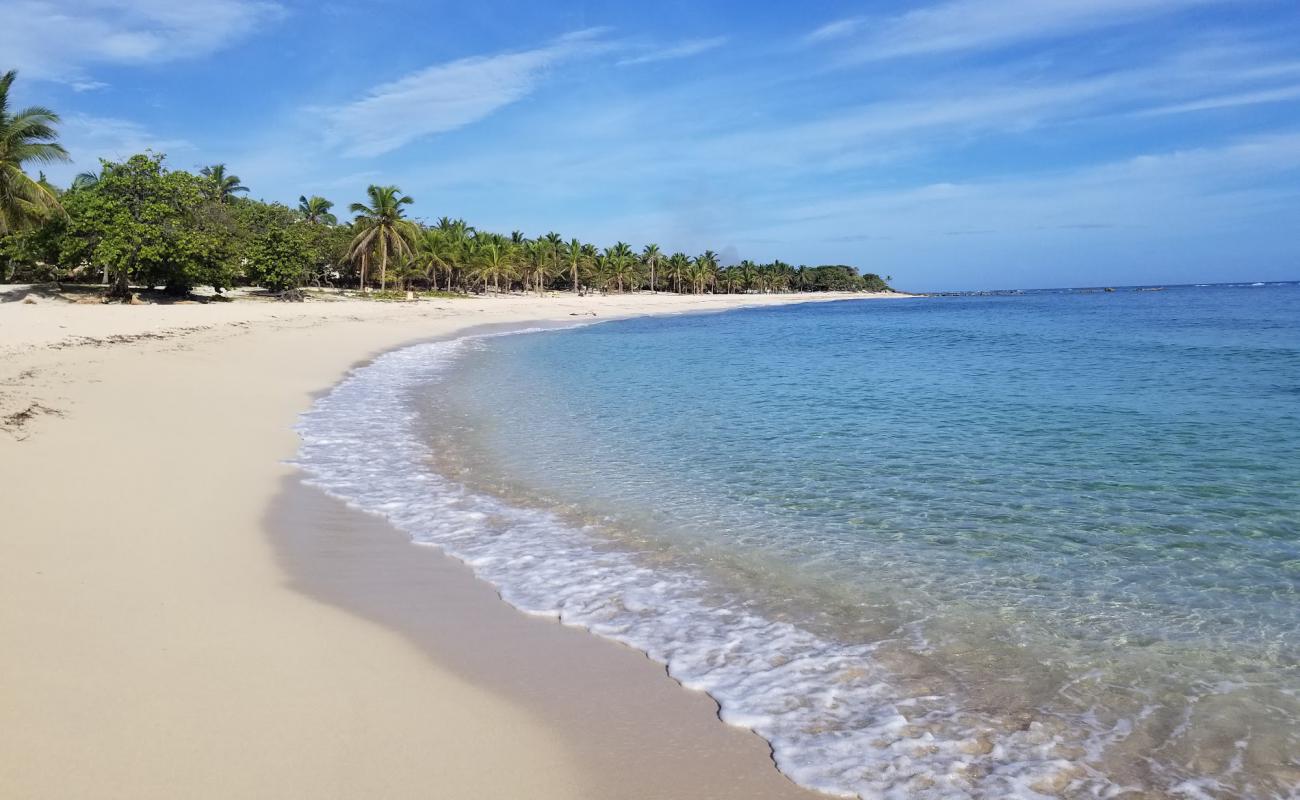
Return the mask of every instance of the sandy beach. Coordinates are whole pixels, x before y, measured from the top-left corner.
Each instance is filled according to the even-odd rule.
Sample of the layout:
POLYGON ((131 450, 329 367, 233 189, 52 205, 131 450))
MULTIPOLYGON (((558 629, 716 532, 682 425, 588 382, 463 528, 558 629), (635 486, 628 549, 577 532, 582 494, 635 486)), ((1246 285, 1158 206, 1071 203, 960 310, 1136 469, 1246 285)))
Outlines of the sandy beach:
POLYGON ((11 290, 0 304, 0 483, 6 490, 0 537, 0 796, 8 798, 190 797, 649 797, 769 798, 810 796, 773 769, 766 743, 750 732, 723 725, 709 697, 684 690, 637 651, 511 609, 463 566, 298 483, 293 466, 295 417, 351 367, 388 349, 481 326, 727 309, 746 305, 836 299, 834 295, 499 297, 395 303, 338 301, 109 306, 24 301, 11 290))

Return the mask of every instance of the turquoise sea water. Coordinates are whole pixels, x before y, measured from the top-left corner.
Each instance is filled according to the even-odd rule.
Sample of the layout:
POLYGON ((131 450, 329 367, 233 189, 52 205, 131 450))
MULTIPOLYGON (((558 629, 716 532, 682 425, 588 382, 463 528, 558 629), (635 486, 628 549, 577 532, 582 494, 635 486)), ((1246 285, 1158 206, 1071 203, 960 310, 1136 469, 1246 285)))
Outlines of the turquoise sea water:
POLYGON ((647 650, 685 684, 714 694, 726 720, 753 728, 772 742, 778 767, 801 783, 850 797, 1300 797, 1300 286, 1292 284, 831 303, 627 321, 414 349, 353 378, 355 399, 342 390, 306 421, 304 463, 324 485, 464 558, 522 609, 553 614, 647 650), (343 420, 382 391, 402 420, 372 433, 402 441, 408 485, 361 489, 387 452, 362 461, 341 442, 343 420))

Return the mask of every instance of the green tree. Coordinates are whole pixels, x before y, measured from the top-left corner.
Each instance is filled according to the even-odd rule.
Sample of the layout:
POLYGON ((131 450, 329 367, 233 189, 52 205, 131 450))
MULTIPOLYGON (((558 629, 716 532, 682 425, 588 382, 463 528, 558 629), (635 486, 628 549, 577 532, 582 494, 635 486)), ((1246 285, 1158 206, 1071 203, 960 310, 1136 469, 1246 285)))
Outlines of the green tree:
POLYGON ((208 196, 217 202, 226 203, 230 201, 236 193, 248 193, 247 187, 243 186, 239 177, 235 175, 227 173, 225 164, 219 163, 209 166, 203 167, 200 174, 206 178, 208 182, 206 188, 208 196))
POLYGON ((472 280, 481 281, 485 291, 490 278, 495 292, 500 292, 501 279, 506 278, 508 287, 516 272, 517 245, 514 240, 492 233, 477 233, 472 240, 471 272, 472 280))
POLYGON ((214 203, 204 203, 204 180, 182 171, 166 171, 161 155, 140 154, 121 164, 106 164, 97 183, 91 188, 68 193, 66 197, 68 223, 62 246, 64 260, 82 258, 103 266, 114 280, 111 296, 129 298, 131 282, 165 286, 169 292, 182 293, 205 283, 219 289, 232 284, 236 271, 230 218, 214 203))
POLYGON ((433 228, 438 232, 442 248, 442 256, 447 274, 447 289, 451 291, 454 274, 458 271, 463 273, 469 266, 470 256, 471 238, 475 231, 461 219, 452 219, 444 216, 439 219, 433 228))
POLYGON ((25 171, 26 165, 69 160, 67 152, 57 141, 58 115, 48 108, 33 106, 13 112, 9 111, 9 91, 18 73, 11 70, 0 76, 0 236, 32 227, 60 209, 58 197, 42 180, 33 180, 25 171))
POLYGON ((330 212, 334 204, 325 198, 317 196, 308 197, 300 195, 298 208, 298 212, 306 222, 314 224, 325 224, 332 225, 337 224, 337 218, 330 212))
POLYGON ((706 286, 712 283, 715 279, 718 266, 717 255, 711 250, 707 250, 694 260, 691 267, 693 290, 696 294, 704 292, 706 286))
POLYGON ((667 261, 667 265, 669 272, 669 276, 673 283, 673 291, 680 294, 683 281, 687 280, 691 264, 691 259, 684 253, 680 252, 676 252, 671 255, 667 261))
POLYGON ((609 280, 615 283, 619 292, 623 292, 625 283, 630 283, 635 280, 636 274, 635 256, 627 243, 621 241, 605 250, 605 262, 609 280))
POLYGON ((757 266, 752 262, 748 260, 743 260, 738 266, 736 272, 736 276, 745 290, 751 290, 758 279, 759 273, 757 266))
POLYGON ((450 247, 444 230, 436 228, 421 229, 416 240, 414 251, 414 264, 426 277, 433 288, 437 288, 437 276, 445 271, 448 275, 448 288, 450 288, 450 277, 453 262, 450 256, 450 247))
POLYGON ((643 263, 648 267, 650 279, 650 288, 652 292, 657 292, 657 268, 662 256, 658 245, 652 243, 644 246, 641 256, 643 263))
POLYGON ((365 285, 365 268, 370 257, 375 253, 379 254, 381 275, 381 290, 386 288, 387 267, 390 255, 406 258, 411 257, 417 233, 416 225, 404 218, 403 206, 413 203, 412 198, 401 193, 399 187, 370 185, 367 190, 370 204, 353 203, 349 210, 357 216, 353 223, 356 231, 350 256, 353 260, 360 259, 361 269, 360 282, 363 292, 365 285))
POLYGON ((564 242, 562 236, 556 232, 552 231, 544 235, 539 241, 544 242, 550 260, 549 267, 546 271, 547 276, 553 278, 562 274, 561 258, 564 248, 564 242))
POLYGON ((271 226, 251 239, 244 251, 246 278, 270 291, 279 292, 302 286, 315 265, 316 254, 301 223, 271 226))
POLYGON ((540 297, 544 295, 547 281, 559 274, 561 268, 558 262, 558 257, 556 245, 562 242, 558 234, 551 234, 525 245, 525 251, 528 256, 534 287, 540 297), (549 239, 553 236, 554 240, 549 239))
POLYGON ((565 246, 564 252, 566 265, 569 271, 572 290, 575 294, 581 294, 581 281, 580 274, 590 263, 588 251, 588 246, 582 244, 578 239, 574 238, 565 246))

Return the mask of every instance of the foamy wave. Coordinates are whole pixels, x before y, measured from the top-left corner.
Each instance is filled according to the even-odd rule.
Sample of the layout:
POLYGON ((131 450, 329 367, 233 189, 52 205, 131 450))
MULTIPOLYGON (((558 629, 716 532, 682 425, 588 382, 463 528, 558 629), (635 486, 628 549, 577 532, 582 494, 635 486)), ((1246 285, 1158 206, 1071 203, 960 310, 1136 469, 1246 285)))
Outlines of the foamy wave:
POLYGON ((387 354, 356 370, 301 417, 299 462, 310 482, 356 508, 385 517, 417 542, 438 546, 498 587, 504 600, 526 612, 546 615, 638 648, 665 665, 672 676, 690 689, 706 691, 719 703, 723 721, 753 730, 771 744, 777 768, 801 785, 840 796, 881 798, 950 797, 1035 798, 1060 795, 1108 796, 1118 790, 1079 756, 1096 743, 1049 719, 1009 726, 954 706, 949 700, 904 689, 874 656, 876 646, 834 643, 793 625, 706 600, 711 594, 700 578, 679 570, 649 569, 634 554, 613 549, 596 531, 574 527, 543 510, 515 507, 470 490, 431 471, 429 447, 415 434, 412 392, 440 375, 465 349, 466 339, 413 346, 387 354))

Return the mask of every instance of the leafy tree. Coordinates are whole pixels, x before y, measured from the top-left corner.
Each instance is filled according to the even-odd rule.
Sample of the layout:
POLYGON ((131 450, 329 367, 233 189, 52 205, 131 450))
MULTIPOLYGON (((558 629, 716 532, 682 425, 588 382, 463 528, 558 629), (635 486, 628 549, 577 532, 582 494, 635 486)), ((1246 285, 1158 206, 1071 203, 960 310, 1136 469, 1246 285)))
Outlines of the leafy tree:
POLYGON ((863 290, 870 292, 887 292, 892 290, 886 281, 893 278, 883 279, 878 274, 872 273, 866 273, 862 275, 863 290))
POLYGON ((304 231, 300 227, 296 225, 271 227, 252 239, 244 252, 246 275, 253 282, 269 290, 278 292, 302 286, 313 267, 315 253, 304 231))
POLYGON ((208 211, 221 221, 235 245, 245 280, 277 292, 303 285, 321 260, 317 239, 311 234, 314 226, 299 219, 297 212, 282 204, 253 201, 242 201, 232 207, 209 202, 208 211))
POLYGON ((59 210, 60 204, 55 192, 41 180, 34 180, 24 171, 25 165, 68 160, 68 153, 57 141, 56 127, 59 116, 48 108, 33 106, 13 112, 9 112, 9 92, 17 74, 12 69, 0 76, 0 236, 32 227, 59 210))
POLYGON ((205 202, 203 180, 185 172, 165 170, 161 155, 140 154, 121 164, 107 164, 95 186, 67 194, 68 223, 62 246, 65 260, 79 257, 103 266, 114 279, 112 296, 127 298, 131 282, 164 286, 171 292, 182 293, 202 283, 219 288, 230 285, 236 275, 229 217, 212 203, 205 202))

